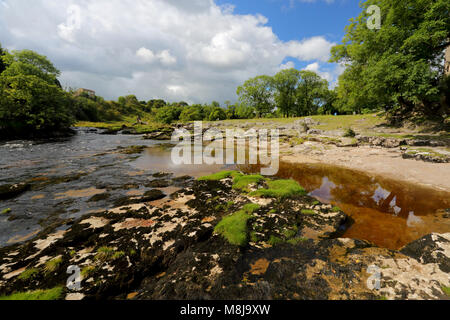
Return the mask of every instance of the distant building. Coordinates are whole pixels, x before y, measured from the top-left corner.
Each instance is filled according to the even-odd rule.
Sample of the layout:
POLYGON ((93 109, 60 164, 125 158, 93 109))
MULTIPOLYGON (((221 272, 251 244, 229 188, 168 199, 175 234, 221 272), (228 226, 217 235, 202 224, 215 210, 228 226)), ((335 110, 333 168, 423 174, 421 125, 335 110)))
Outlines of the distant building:
POLYGON ((96 94, 95 91, 87 89, 81 88, 76 91, 75 90, 74 96, 77 97, 82 95, 86 95, 90 97, 91 98, 95 98, 96 94))

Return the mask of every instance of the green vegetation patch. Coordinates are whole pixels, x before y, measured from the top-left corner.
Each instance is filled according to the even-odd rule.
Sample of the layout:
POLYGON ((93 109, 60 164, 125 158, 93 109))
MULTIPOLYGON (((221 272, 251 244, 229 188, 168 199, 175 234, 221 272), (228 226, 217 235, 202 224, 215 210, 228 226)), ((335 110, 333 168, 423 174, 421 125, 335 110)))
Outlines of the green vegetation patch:
POLYGON ((217 173, 199 178, 198 181, 219 181, 228 178, 233 177, 239 174, 237 171, 223 171, 217 173))
POLYGON ((307 193, 303 187, 297 182, 293 180, 270 180, 272 181, 267 181, 268 189, 260 189, 249 194, 255 196, 265 197, 280 198, 286 198, 293 197, 301 195, 306 195, 307 193))
POLYGON ((58 257, 46 262, 45 267, 45 271, 49 273, 56 271, 63 260, 62 257, 58 257))
POLYGON ((87 278, 88 277, 95 272, 96 268, 95 266, 88 266, 84 267, 81 271, 81 275, 83 278, 87 278))
POLYGON ((116 253, 114 248, 103 246, 104 247, 100 247, 97 251, 97 255, 95 257, 96 260, 105 261, 112 259, 115 259, 113 258, 116 253))
POLYGON ((280 238, 275 236, 271 235, 268 242, 270 245, 274 246, 279 244, 284 243, 283 239, 280 238))
POLYGON ((11 212, 11 209, 10 208, 6 208, 8 209, 3 209, 5 210, 1 211, 1 214, 7 214, 11 212))
POLYGON ((249 192, 248 187, 250 186, 248 185, 256 184, 264 180, 264 177, 260 175, 238 175, 234 177, 233 185, 233 189, 241 190, 244 191, 249 192))
POLYGON ((248 230, 247 223, 250 218, 252 213, 260 208, 260 206, 255 204, 248 204, 243 207, 243 209, 229 216, 223 218, 215 228, 215 233, 220 234, 230 243, 234 245, 242 246, 246 246, 248 242, 248 235, 247 237, 248 230))
POLYGON ((11 295, 7 296, 2 296, 1 295, 0 300, 17 300, 21 301, 26 300, 56 300, 60 298, 64 289, 61 287, 56 287, 51 289, 45 290, 39 290, 17 293, 15 293, 11 295))
POLYGON ((317 213, 317 212, 313 210, 303 209, 305 210, 301 210, 301 213, 304 215, 316 215, 317 213))
POLYGON ((33 279, 38 273, 39 275, 39 270, 36 268, 31 268, 26 270, 18 276, 18 279, 23 280, 28 280, 33 279))
POLYGON ((298 237, 290 239, 286 242, 292 245, 296 245, 300 243, 308 241, 308 238, 301 237, 298 237))
POLYGON ((446 295, 450 297, 450 287, 442 286, 442 290, 446 295))

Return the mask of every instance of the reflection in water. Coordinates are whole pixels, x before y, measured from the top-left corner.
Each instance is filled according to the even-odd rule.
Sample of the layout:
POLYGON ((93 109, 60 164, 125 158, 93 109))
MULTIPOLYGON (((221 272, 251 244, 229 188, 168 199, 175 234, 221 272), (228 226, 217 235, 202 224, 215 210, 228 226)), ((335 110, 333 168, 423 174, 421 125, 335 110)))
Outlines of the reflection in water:
MULTIPOLYGON (((292 178, 296 180, 313 196, 324 202, 335 204, 352 217, 354 223, 345 233, 345 237, 368 240, 380 246, 397 249, 427 234, 434 232, 442 233, 450 232, 450 222, 436 212, 440 209, 450 208, 450 193, 436 190, 380 177, 374 177, 360 172, 338 167, 326 165, 313 165, 281 163, 278 176, 284 178, 292 178)), ((258 172, 257 166, 243 166, 239 169, 248 172, 258 172)))

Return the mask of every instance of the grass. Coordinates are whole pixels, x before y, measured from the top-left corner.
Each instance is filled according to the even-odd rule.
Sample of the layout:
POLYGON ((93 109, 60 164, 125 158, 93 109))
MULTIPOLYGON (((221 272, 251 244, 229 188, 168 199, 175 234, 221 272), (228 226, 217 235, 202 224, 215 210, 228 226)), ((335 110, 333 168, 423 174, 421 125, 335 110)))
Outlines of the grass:
POLYGON ((56 271, 63 260, 62 257, 57 257, 47 262, 46 261, 45 268, 44 268, 47 273, 50 273, 56 271))
POLYGON ((104 247, 100 247, 97 251, 97 255, 95 257, 96 261, 97 260, 105 261, 108 260, 112 257, 115 252, 114 248, 106 247, 108 246, 102 246, 104 247))
POLYGON ((2 296, 1 295, 0 300, 17 300, 21 301, 26 300, 56 300, 60 298, 64 289, 61 287, 56 287, 51 289, 45 290, 38 290, 25 292, 15 293, 11 295, 7 296, 2 296))
POLYGON ((38 273, 39 275, 39 270, 36 268, 30 268, 21 273, 18 277, 18 279, 23 280, 28 280, 33 279, 38 273))
POLYGON ((307 193, 304 188, 299 185, 297 181, 291 180, 271 180, 267 181, 268 189, 260 189, 249 194, 255 196, 264 197, 279 198, 283 199, 300 195, 306 195, 307 193))
POLYGON ((248 235, 247 237, 248 230, 247 223, 250 218, 252 213, 260 208, 260 206, 255 204, 248 204, 243 207, 243 209, 229 216, 223 218, 215 228, 215 233, 222 235, 230 244, 239 246, 243 247, 247 245, 248 241, 248 235))
POLYGON ((95 266, 88 266, 84 267, 81 271, 81 275, 83 278, 87 278, 88 277, 95 272, 96 268, 95 266))

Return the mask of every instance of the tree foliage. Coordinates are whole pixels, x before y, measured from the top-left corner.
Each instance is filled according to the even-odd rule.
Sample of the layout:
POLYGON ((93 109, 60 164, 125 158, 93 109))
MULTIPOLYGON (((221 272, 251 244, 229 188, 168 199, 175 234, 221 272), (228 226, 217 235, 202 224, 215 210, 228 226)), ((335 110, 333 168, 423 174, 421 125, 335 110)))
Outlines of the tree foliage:
POLYGON ((70 96, 57 85, 57 77, 60 73, 47 58, 29 50, 24 50, 3 54, 2 59, 6 66, 5 70, 0 74, 0 129, 3 135, 17 135, 39 131, 46 131, 57 130, 69 127, 73 123, 74 119, 70 107, 70 96))
POLYGON ((450 2, 446 0, 365 0, 361 5, 363 12, 356 18, 350 20, 350 24, 346 28, 346 35, 341 44, 332 48, 332 62, 338 62, 346 65, 346 70, 339 80, 338 95, 341 105, 345 105, 350 109, 359 111, 363 108, 385 107, 392 114, 399 114, 402 118, 413 112, 418 112, 431 114, 437 112, 445 112, 439 102, 441 96, 440 83, 444 80, 443 65, 443 59, 444 49, 449 45, 450 33, 450 2), (380 6, 382 18, 381 29, 375 30, 368 29, 367 22, 369 15, 366 11, 370 5, 380 6))
POLYGON ((241 86, 239 86, 237 90, 237 94, 240 98, 241 101, 254 108, 256 112, 258 117, 264 116, 266 114, 271 113, 274 107, 273 104, 273 93, 271 89, 272 87, 272 78, 268 76, 262 75, 248 80, 241 86))

